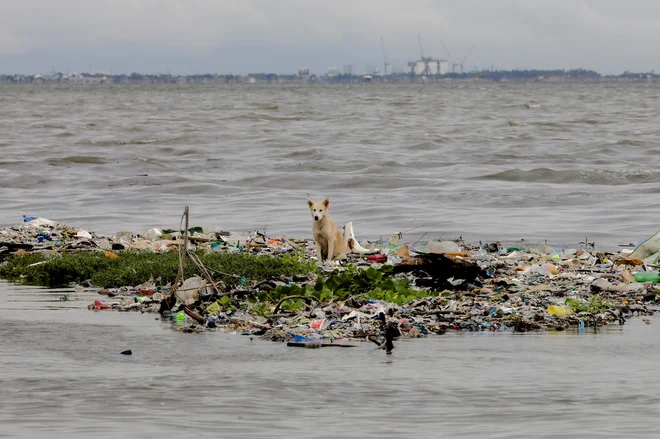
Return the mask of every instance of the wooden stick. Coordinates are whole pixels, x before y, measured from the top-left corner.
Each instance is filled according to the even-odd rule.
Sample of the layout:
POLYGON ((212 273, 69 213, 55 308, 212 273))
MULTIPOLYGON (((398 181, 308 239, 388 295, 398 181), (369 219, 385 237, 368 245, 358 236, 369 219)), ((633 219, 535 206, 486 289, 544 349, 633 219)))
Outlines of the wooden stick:
POLYGON ((206 321, 199 314, 193 311, 189 308, 187 306, 183 308, 185 314, 186 314, 198 322, 198 323, 202 324, 206 321))
POLYGON ((212 286, 217 294, 219 295, 221 294, 217 286, 217 281, 216 283, 208 272, 206 268, 197 255, 192 252, 187 252, 188 256, 195 264, 200 271, 202 275, 212 286))
POLYGON ((181 298, 177 293, 177 287, 179 282, 184 274, 184 270, 185 256, 187 253, 188 233, 189 219, 189 207, 185 205, 183 216, 185 219, 185 227, 183 248, 179 245, 179 270, 173 284, 173 294, 176 294, 179 299, 183 302, 181 298))

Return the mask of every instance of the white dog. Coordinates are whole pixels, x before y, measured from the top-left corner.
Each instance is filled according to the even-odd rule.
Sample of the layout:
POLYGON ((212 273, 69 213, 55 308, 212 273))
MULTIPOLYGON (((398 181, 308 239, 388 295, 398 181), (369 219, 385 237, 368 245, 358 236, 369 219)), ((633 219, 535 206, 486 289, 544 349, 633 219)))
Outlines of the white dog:
POLYGON ((333 221, 328 211, 329 201, 326 197, 323 201, 319 202, 308 200, 308 204, 313 221, 313 225, 312 230, 316 245, 319 260, 323 262, 328 262, 337 261, 346 257, 346 248, 343 236, 333 221))

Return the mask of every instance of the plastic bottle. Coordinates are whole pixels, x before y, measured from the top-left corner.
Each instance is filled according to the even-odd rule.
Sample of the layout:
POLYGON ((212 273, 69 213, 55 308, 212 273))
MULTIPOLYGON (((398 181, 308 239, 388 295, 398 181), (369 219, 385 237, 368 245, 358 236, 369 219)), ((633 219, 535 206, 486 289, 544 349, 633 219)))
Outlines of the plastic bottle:
POLYGON ((660 281, 660 273, 652 271, 648 271, 650 272, 639 272, 634 274, 635 281, 640 282, 644 282, 659 283, 660 281))

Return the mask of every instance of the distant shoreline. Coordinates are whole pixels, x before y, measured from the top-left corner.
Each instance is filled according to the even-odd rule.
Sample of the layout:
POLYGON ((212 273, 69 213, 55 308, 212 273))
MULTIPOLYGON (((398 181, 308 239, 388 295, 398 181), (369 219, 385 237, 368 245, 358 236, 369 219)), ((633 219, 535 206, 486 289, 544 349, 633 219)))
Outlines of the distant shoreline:
POLYGON ((115 75, 104 73, 69 74, 58 72, 47 74, 23 75, 0 75, 0 85, 6 85, 144 85, 226 85, 249 84, 302 85, 331 84, 358 84, 363 83, 386 84, 421 84, 463 82, 509 82, 518 83, 533 82, 556 83, 605 83, 656 82, 660 81, 660 75, 654 72, 646 73, 625 72, 619 75, 603 75, 591 70, 578 69, 576 70, 535 70, 487 71, 464 73, 451 73, 440 75, 391 74, 386 76, 376 75, 281 75, 270 73, 255 73, 246 75, 216 74, 173 75, 167 74, 142 74, 136 73, 115 75))
MULTIPOLYGON (((17 88, 38 86, 51 87, 116 87, 141 85, 142 86, 164 86, 171 87, 194 86, 213 86, 224 87, 257 85, 258 86, 294 86, 298 87, 329 86, 335 85, 339 86, 358 85, 366 84, 365 81, 343 82, 269 82, 261 81, 251 82, 247 81, 217 82, 185 82, 177 83, 153 81, 143 81, 114 83, 110 82, 77 82, 49 81, 19 82, 6 82, 0 81, 0 87, 17 87, 17 88)), ((533 83, 558 84, 629 84, 660 83, 660 79, 628 79, 612 78, 590 79, 564 79, 560 80, 544 79, 524 79, 492 81, 477 78, 471 79, 421 80, 407 81, 383 81, 373 82, 369 85, 379 86, 430 85, 467 84, 481 84, 485 83, 508 84, 528 84, 533 83)))

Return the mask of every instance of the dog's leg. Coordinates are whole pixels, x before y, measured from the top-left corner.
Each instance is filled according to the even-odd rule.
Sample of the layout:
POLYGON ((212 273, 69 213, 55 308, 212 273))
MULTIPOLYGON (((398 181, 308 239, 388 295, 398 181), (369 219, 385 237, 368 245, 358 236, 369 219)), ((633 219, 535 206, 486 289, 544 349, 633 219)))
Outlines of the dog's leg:
POLYGON ((334 241, 333 239, 329 239, 328 242, 328 252, 327 259, 325 259, 329 262, 332 262, 334 254, 334 241))
POLYGON ((324 258, 323 254, 323 250, 321 245, 317 240, 315 243, 317 256, 319 262, 323 262, 324 258))

